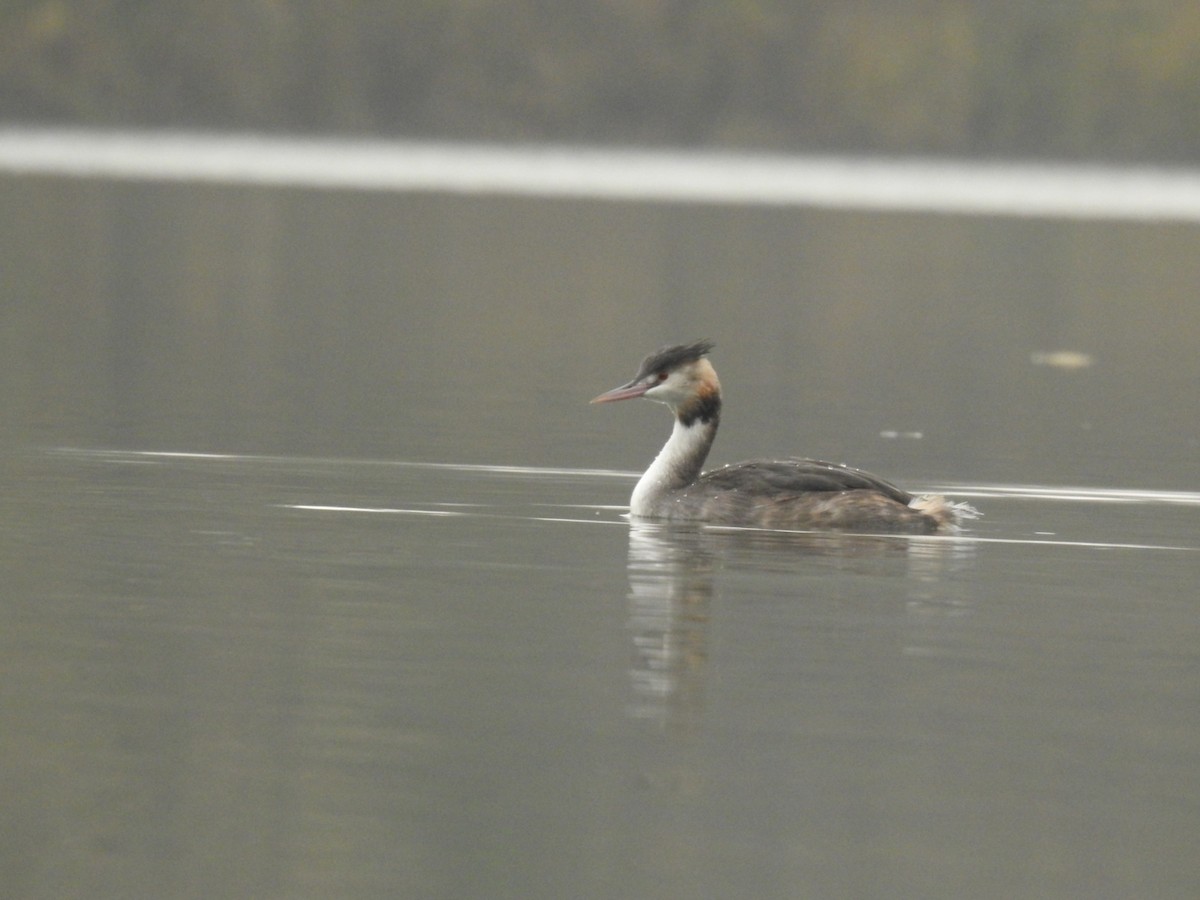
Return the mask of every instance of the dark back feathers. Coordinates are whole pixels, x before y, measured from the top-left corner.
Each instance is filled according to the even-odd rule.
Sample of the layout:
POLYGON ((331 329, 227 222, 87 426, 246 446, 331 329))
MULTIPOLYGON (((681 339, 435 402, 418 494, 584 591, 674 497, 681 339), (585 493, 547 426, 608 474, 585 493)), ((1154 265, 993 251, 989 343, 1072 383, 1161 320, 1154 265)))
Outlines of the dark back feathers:
POLYGON ((754 461, 730 465, 705 473, 700 480, 715 490, 735 490, 751 494, 779 496, 811 492, 836 492, 852 490, 869 490, 878 492, 906 506, 913 499, 913 495, 896 486, 873 475, 847 466, 821 460, 795 459, 754 461))

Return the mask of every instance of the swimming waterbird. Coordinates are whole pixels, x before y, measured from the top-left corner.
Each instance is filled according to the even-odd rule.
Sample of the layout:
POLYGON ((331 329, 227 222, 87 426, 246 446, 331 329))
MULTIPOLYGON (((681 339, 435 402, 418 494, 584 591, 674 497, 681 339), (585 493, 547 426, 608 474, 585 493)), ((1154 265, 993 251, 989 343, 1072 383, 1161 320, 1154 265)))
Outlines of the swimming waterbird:
POLYGON ((802 458, 746 461, 701 473, 718 430, 722 403, 719 379, 707 356, 714 346, 710 340, 665 347, 645 358, 632 381, 593 398, 592 403, 605 403, 641 397, 666 404, 676 417, 671 436, 638 482, 630 499, 630 512, 633 517, 670 520, 698 520, 729 525, 781 529, 822 529, 923 534, 954 531, 960 520, 978 515, 969 505, 952 503, 940 495, 914 495, 874 475, 844 465, 802 458))

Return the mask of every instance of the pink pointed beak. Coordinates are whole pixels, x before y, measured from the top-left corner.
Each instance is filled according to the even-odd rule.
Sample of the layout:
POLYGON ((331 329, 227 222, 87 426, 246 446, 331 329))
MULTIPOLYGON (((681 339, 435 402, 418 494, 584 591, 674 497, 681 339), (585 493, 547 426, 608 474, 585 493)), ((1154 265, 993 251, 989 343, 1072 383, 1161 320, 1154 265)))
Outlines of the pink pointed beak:
POLYGON ((642 397, 651 386, 648 382, 635 381, 606 392, 592 399, 589 403, 605 403, 642 397))

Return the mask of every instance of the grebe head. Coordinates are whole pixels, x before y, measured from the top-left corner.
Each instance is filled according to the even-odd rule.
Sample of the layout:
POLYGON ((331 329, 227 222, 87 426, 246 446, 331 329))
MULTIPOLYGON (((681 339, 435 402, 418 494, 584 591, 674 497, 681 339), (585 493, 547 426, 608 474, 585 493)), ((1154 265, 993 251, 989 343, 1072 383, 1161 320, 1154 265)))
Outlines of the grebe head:
POLYGON ((668 346, 646 357, 632 381, 592 399, 591 403, 604 403, 641 397, 666 404, 681 417, 690 413, 706 419, 710 410, 714 418, 720 402, 720 387, 715 370, 705 357, 715 345, 710 341, 698 341, 691 344, 668 346))

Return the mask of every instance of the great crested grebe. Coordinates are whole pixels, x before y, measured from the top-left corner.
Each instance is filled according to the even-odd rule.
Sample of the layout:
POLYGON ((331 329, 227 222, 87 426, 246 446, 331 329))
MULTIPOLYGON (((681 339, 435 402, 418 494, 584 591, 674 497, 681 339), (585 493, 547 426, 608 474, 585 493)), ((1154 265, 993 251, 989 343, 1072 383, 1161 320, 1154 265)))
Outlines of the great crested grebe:
POLYGON ((665 347, 645 358, 632 381, 592 399, 593 404, 643 397, 666 404, 676 416, 672 434, 634 489, 629 506, 632 516, 672 520, 696 520, 753 527, 925 533, 954 530, 959 519, 978 515, 966 504, 952 504, 940 496, 915 496, 869 473, 838 464, 806 459, 756 460, 728 465, 702 474, 701 470, 718 430, 722 402, 718 375, 706 357, 714 345, 709 340, 665 347))

